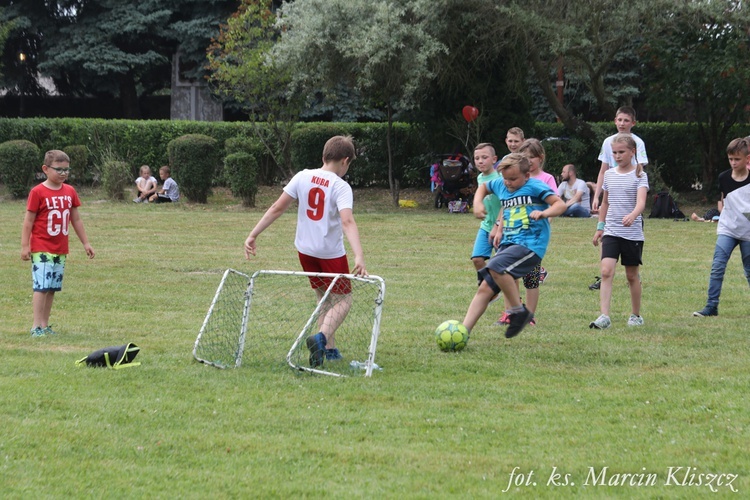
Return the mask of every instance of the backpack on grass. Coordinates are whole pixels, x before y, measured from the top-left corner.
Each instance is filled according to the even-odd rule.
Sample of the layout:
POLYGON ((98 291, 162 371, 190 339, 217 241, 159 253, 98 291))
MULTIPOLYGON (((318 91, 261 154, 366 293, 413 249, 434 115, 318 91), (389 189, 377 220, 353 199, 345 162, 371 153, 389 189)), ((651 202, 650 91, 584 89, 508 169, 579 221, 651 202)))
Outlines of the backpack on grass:
POLYGON ((118 369, 130 367, 139 366, 141 363, 134 363, 133 360, 141 349, 133 343, 129 343, 121 346, 114 346, 101 349, 93 352, 86 357, 76 361, 76 365, 79 366, 85 363, 87 366, 100 367, 106 367, 114 369, 118 369))
POLYGON ((654 195, 654 203, 649 218, 659 218, 684 219, 685 217, 684 213, 680 211, 672 196, 666 190, 654 195))

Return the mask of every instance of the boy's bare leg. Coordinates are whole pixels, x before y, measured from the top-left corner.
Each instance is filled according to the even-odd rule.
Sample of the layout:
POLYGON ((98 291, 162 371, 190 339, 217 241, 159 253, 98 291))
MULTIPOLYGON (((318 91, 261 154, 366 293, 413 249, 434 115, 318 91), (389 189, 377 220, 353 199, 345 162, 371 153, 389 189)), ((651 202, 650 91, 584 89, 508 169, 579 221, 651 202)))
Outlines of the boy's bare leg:
MULTIPOLYGON (((490 301, 495 293, 484 280, 480 285, 475 295, 470 304, 465 317, 462 323, 470 332, 484 313, 490 301)), ((520 298, 518 295, 515 280, 512 276, 504 273, 500 274, 490 270, 491 275, 500 288, 510 307, 517 307, 521 305, 520 298)))
POLYGON ((625 266, 626 277, 630 288, 632 314, 640 317, 640 309, 642 293, 642 287, 639 275, 639 266, 625 266))
POLYGON ((34 327, 41 327, 43 328, 48 326, 50 316, 55 292, 34 292, 32 299, 33 315, 34 327))
MULTIPOLYGON (((322 309, 318 320, 319 330, 326 336, 326 348, 331 349, 335 348, 335 333, 347 316, 352 305, 353 299, 351 294, 341 295, 331 294, 322 309), (337 301, 334 305, 330 302, 332 298, 337 301)), ((319 302, 322 297, 324 292, 316 288, 316 292, 319 302)))
POLYGON ((600 293, 600 312, 604 315, 609 316, 611 302, 613 278, 615 273, 616 259, 610 258, 605 258, 601 260, 600 269, 601 276, 600 293))

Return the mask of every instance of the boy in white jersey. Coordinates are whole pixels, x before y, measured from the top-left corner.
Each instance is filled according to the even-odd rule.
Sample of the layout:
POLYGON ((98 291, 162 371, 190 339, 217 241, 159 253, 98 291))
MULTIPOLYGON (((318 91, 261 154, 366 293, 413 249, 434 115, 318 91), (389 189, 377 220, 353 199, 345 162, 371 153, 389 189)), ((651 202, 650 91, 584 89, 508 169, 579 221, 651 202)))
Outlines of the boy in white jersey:
MULTIPOLYGON (((282 194, 257 223, 245 241, 244 247, 246 259, 256 254, 256 238, 268 227, 296 200, 298 204, 297 225, 295 243, 303 270, 309 272, 350 274, 349 266, 343 242, 344 233, 356 258, 351 274, 367 276, 363 252, 357 226, 353 216, 353 196, 351 188, 343 179, 356 155, 351 136, 335 136, 327 141, 323 150, 323 167, 312 170, 304 170, 296 174, 284 188, 282 194)), ((311 367, 321 366, 325 360, 333 361, 343 359, 335 344, 335 333, 346 317, 351 306, 351 283, 347 280, 339 280, 332 293, 336 296, 319 317, 319 332, 306 340, 309 351, 311 367)), ((310 278, 311 285, 320 300, 331 282, 331 278, 310 278)))
POLYGON ((594 247, 602 241, 602 248, 600 268, 601 275, 600 296, 600 316, 589 324, 590 328, 605 329, 612 325, 609 317, 613 278, 618 257, 625 268, 626 276, 630 289, 632 313, 628 321, 628 326, 642 326, 644 322, 640 314, 640 307, 642 290, 639 275, 639 267, 642 263, 642 252, 644 239, 642 214, 645 208, 648 189, 648 179, 640 164, 633 166, 631 161, 637 150, 637 144, 630 134, 617 134, 612 141, 612 153, 618 167, 609 170, 604 174, 602 203, 596 230, 593 240, 594 247))

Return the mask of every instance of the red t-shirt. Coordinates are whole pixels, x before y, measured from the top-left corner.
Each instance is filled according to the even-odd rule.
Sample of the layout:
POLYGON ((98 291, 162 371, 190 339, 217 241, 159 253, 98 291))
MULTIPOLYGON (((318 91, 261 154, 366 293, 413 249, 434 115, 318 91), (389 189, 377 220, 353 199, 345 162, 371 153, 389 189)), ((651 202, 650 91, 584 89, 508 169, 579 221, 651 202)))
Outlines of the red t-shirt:
POLYGON ((80 206, 81 202, 74 188, 67 184, 63 184, 59 190, 50 189, 43 184, 39 184, 30 191, 27 203, 27 210, 36 214, 30 237, 30 252, 46 252, 60 255, 69 253, 68 237, 71 213, 71 208, 80 206))

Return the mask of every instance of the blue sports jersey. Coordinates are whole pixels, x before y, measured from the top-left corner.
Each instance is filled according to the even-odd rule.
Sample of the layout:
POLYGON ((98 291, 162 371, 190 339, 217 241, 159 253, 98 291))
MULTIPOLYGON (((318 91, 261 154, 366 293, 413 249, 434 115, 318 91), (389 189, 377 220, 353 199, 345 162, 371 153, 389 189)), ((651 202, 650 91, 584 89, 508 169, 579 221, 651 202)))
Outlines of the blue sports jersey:
POLYGON ((542 211, 550 206, 543 200, 549 196, 555 194, 547 184, 536 179, 530 179, 516 191, 510 192, 504 184, 503 178, 490 180, 485 184, 490 192, 494 193, 500 200, 503 214, 503 234, 501 245, 522 245, 543 258, 550 240, 550 229, 549 220, 545 218, 536 220, 530 218, 529 214, 536 210, 542 211))

